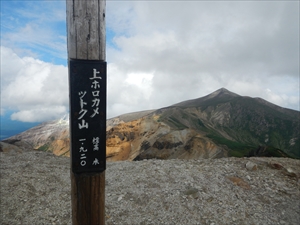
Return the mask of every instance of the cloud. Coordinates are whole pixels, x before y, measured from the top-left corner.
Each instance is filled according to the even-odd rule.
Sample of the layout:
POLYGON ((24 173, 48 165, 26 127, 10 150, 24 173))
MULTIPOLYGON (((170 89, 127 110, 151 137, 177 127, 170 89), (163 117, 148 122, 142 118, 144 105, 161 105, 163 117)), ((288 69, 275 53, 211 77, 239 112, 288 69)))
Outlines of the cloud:
MULTIPOLYGON (((122 21, 111 25, 115 30, 116 36, 114 37, 115 49, 108 48, 109 60, 115 64, 115 71, 118 71, 119 83, 123 75, 123 80, 127 79, 128 74, 151 74, 151 91, 147 97, 148 107, 158 108, 188 99, 200 97, 218 89, 224 87, 239 94, 254 97, 260 97, 282 106, 299 110, 299 2, 205 2, 201 1, 179 2, 169 2, 136 1, 127 3, 127 11, 133 12, 129 18, 126 14, 115 14, 111 20, 122 21), (266 92, 267 88, 272 92, 266 92), (295 84, 292 88, 290 83, 295 84)), ((114 105, 121 106, 123 98, 110 102, 114 105)), ((127 88, 124 85, 119 97, 127 88)), ((133 106, 135 101, 127 102, 133 106)), ((143 89, 141 83, 138 90, 143 89)), ((143 101, 140 105, 144 107, 143 101)), ((114 73, 109 76, 116 76, 114 73)))
POLYGON ((16 110, 17 112, 10 117, 14 120, 19 120, 25 122, 39 122, 47 120, 55 119, 62 116, 68 112, 68 84, 67 67, 55 65, 29 57, 25 57, 21 58, 9 48, 1 46, 1 66, 2 85, 1 108, 5 109, 16 110))
MULTIPOLYGON (((107 1, 106 21, 108 37, 107 46, 108 77, 107 86, 107 118, 129 112, 160 108, 186 100, 204 96, 222 87, 241 95, 253 97, 260 97, 280 106, 299 110, 299 2, 295 1, 223 1, 107 1)), ((1 20, 1 80, 2 84, 1 103, 2 110, 16 110, 11 119, 26 121, 43 121, 60 117, 68 111, 68 92, 67 67, 56 64, 66 64, 65 1, 31 1, 19 2, 12 6, 10 0, 2 3, 1 20)))
POLYGON ((67 55, 66 34, 66 15, 65 2, 61 0, 57 1, 7 1, 1 2, 1 45, 11 48, 21 57, 28 56, 41 59, 48 62, 52 62, 60 64, 66 64, 67 55))
POLYGON ((61 118, 68 113, 66 113, 67 110, 65 106, 53 106, 55 107, 50 107, 36 108, 28 110, 22 110, 12 114, 11 117, 12 120, 16 120, 26 122, 39 122, 52 120, 54 119, 61 118))
POLYGON ((108 100, 107 108, 108 118, 122 114, 137 111, 148 109, 154 107, 154 105, 151 105, 150 98, 152 91, 152 81, 153 73, 145 73, 137 72, 127 73, 121 70, 114 64, 108 64, 108 68, 107 75, 108 73, 107 88, 107 102, 108 100))

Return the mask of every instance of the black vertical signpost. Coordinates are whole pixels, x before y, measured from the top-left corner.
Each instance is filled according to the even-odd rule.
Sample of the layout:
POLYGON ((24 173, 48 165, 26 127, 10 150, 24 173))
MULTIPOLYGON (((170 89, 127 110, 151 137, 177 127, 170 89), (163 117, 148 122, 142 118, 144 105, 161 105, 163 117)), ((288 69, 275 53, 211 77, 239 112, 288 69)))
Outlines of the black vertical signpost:
POLYGON ((106 157, 106 73, 105 50, 105 0, 66 0, 67 8, 67 26, 69 77, 70 117, 71 182, 72 216, 72 223, 77 225, 86 224, 105 224, 105 179, 106 157))

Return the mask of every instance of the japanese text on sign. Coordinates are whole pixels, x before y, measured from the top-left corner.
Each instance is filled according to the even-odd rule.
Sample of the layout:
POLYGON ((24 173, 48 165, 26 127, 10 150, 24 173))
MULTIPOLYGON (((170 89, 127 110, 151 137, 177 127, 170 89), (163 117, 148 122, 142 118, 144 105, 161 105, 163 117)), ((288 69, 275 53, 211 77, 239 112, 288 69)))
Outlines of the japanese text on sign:
POLYGON ((106 145, 105 143, 106 139, 105 135, 106 131, 106 63, 97 61, 95 62, 80 60, 70 61, 70 74, 71 106, 71 122, 72 166, 73 172, 93 172, 102 171, 105 169, 106 153, 105 149, 106 145))

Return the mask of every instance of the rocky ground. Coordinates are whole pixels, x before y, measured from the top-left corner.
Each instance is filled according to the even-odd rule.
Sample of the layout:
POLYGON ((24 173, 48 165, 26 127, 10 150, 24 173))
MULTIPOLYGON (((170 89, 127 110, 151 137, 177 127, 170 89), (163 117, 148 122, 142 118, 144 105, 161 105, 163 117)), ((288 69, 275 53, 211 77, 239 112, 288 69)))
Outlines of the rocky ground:
MULTIPOLYGON (((200 224, 216 225, 223 224, 276 225, 274 224, 298 225, 300 221, 300 161, 286 158, 223 158, 219 159, 187 160, 147 160, 132 162, 108 162, 106 173, 106 224, 200 224)), ((69 171, 69 158, 55 156, 49 153, 34 151, 10 151, 0 153, 1 171, 1 205, 0 224, 71 224, 70 180, 69 171)))

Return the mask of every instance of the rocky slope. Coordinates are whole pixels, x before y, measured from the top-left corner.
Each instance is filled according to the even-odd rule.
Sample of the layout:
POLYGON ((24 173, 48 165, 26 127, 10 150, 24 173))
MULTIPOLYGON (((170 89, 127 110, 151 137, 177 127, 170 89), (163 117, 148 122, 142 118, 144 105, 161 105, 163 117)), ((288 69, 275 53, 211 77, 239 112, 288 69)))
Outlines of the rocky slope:
MULTIPOLYGON (((114 149, 112 152, 125 152, 129 160, 137 160, 153 158, 166 159, 180 158, 185 159, 212 158, 218 158, 226 156, 248 156, 252 155, 261 156, 278 156, 285 157, 289 156, 300 157, 299 123, 300 119, 300 112, 282 108, 258 98, 243 97, 233 93, 225 89, 221 89, 209 95, 201 98, 183 102, 164 108, 156 110, 141 118, 136 120, 117 124, 112 128, 108 129, 107 136, 107 150, 114 149)), ((114 159, 115 155, 112 154, 108 156, 114 159)))
POLYGON ((177 158, 186 159, 211 158, 227 156, 226 150, 216 145, 202 134, 192 129, 174 129, 165 123, 157 121, 159 117, 155 114, 151 114, 137 120, 119 124, 107 131, 107 160, 115 161, 118 152, 126 153, 127 160, 137 160, 153 158, 164 159, 173 159, 177 158))
POLYGON ((70 148, 69 143, 70 138, 69 137, 69 120, 68 116, 58 120, 43 123, 17 135, 11 137, 3 141, 5 143, 12 144, 24 149, 32 149, 44 151, 48 151, 52 152, 56 155, 62 156, 60 155, 68 156, 70 155, 69 148, 70 148))
MULTIPOLYGON (((300 160, 285 158, 238 158, 228 157, 230 158, 187 160, 147 160, 131 162, 125 161, 107 163, 105 195, 105 217, 107 225, 167 224, 208 225, 298 225, 300 220, 300 160)), ((24 151, 20 153, 14 150, 7 152, 0 152, 0 169, 1 173, 0 198, 0 225, 21 224, 60 225, 71 224, 70 173, 70 158, 53 156, 53 154, 39 151, 24 151)))
MULTIPOLYGON (((235 156, 239 157, 255 155, 262 156, 300 157, 300 112, 279 107, 262 99, 240 96, 223 88, 208 95, 197 99, 186 101, 167 107, 156 110, 152 110, 127 114, 107 120, 106 146, 107 146, 107 161, 130 160, 138 160, 154 158, 161 159, 185 159, 218 158, 229 156, 235 156)), ((13 143, 21 141, 31 144, 32 148, 53 152, 57 155, 69 155, 69 139, 68 124, 66 120, 61 120, 43 124, 6 140, 4 142, 13 143)))

